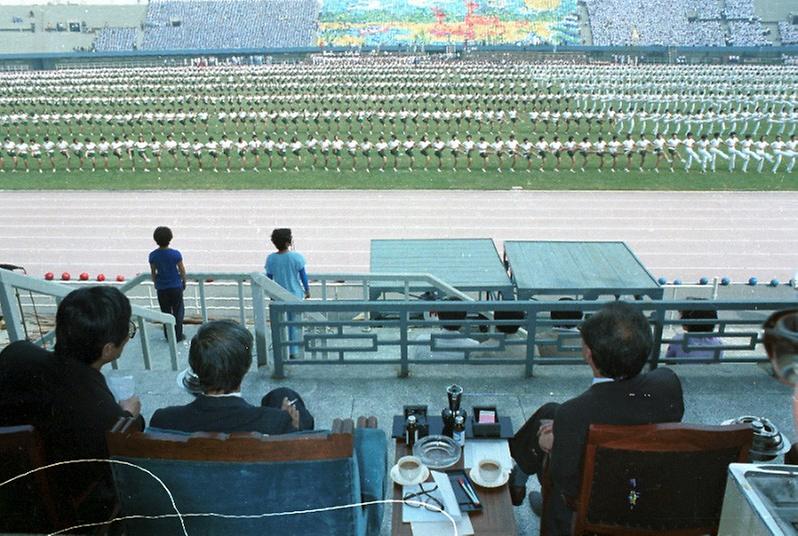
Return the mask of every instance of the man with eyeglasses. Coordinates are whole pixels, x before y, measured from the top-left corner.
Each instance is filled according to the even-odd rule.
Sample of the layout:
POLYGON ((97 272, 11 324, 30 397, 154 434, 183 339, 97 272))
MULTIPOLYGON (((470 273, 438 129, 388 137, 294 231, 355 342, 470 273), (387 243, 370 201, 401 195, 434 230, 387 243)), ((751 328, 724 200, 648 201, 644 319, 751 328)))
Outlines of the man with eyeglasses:
MULTIPOLYGON (((33 425, 43 438, 48 463, 77 459, 107 458, 106 434, 121 417, 138 417, 142 429, 144 425, 139 397, 135 396, 117 402, 107 385, 101 370, 103 366, 118 359, 128 341, 135 336, 136 330, 131 320, 131 308, 128 298, 114 287, 97 286, 75 289, 60 302, 56 314, 56 343, 52 353, 26 341, 11 342, 0 354, 0 426, 33 425)), ((82 521, 96 521, 108 519, 115 501, 109 466, 98 464, 78 464, 59 469, 58 475, 70 497, 76 497, 93 487, 93 498, 87 501, 86 511, 79 512, 82 521)))

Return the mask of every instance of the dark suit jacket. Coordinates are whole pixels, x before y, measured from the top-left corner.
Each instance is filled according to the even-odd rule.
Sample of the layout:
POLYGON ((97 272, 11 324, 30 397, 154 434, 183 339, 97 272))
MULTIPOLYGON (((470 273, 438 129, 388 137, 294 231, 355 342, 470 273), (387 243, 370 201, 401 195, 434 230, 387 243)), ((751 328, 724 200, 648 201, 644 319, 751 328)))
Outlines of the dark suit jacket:
POLYGON ((213 432, 222 433, 245 432, 256 432, 272 435, 288 433, 295 431, 288 413, 277 408, 254 406, 237 396, 215 397, 200 395, 192 402, 183 406, 173 406, 157 410, 152 417, 150 425, 157 428, 187 432, 213 432))
MULTIPOLYGON (((121 417, 131 417, 130 413, 120 407, 109 389, 101 372, 82 362, 54 354, 26 341, 9 344, 0 354, 0 424, 5 426, 31 424, 39 431, 45 444, 46 455, 49 462, 86 458, 107 458, 106 434, 121 417)), ((103 510, 105 501, 113 502, 109 466, 100 464, 83 464, 63 467, 57 474, 73 495, 81 493, 94 481, 105 480, 108 490, 104 497, 98 497, 97 509, 103 510)), ((140 418, 142 429, 144 423, 140 418)))
POLYGON ((680 422, 684 412, 683 395, 680 381, 671 369, 659 368, 647 373, 642 373, 632 379, 594 384, 583 394, 560 405, 557 409, 554 419, 554 443, 550 456, 550 473, 554 488, 552 510, 558 525, 553 534, 566 534, 570 533, 571 512, 565 508, 563 497, 575 498, 578 494, 581 480, 582 462, 589 426, 595 424, 632 425, 674 422, 680 422))

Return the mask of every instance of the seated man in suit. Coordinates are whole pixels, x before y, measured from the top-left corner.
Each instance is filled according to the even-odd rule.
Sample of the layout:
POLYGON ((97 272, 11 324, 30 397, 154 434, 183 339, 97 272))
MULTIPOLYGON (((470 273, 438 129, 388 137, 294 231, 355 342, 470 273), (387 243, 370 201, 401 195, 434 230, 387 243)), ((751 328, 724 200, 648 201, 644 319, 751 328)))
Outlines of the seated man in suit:
POLYGON ((275 389, 264 396, 260 406, 252 406, 241 397, 241 384, 252 363, 253 338, 250 332, 240 325, 232 321, 223 320, 209 322, 202 326, 192 340, 189 352, 189 364, 199 380, 203 392, 192 402, 186 405, 169 407, 157 410, 151 420, 151 427, 188 432, 215 432, 219 433, 252 432, 272 435, 314 429, 314 419, 305 407, 303 400, 295 391, 285 388, 275 389))
MULTIPOLYGON (((52 353, 26 341, 17 341, 7 346, 0 355, 0 426, 32 424, 43 437, 48 463, 85 458, 107 458, 106 434, 121 417, 139 417, 142 429, 144 423, 140 416, 141 404, 137 396, 117 402, 109 389, 101 372, 103 366, 119 358, 126 344, 135 334, 135 325, 131 321, 131 307, 127 297, 112 286, 82 287, 71 292, 59 304, 56 315, 56 345, 52 353)), ((58 477, 71 497, 81 496, 89 487, 95 491, 85 504, 85 511, 79 512, 82 521, 108 520, 115 502, 109 467, 92 463, 66 466, 59 470, 58 477)))
MULTIPOLYGON (((681 421, 684 410, 681 380, 669 369, 662 367, 646 373, 640 372, 652 351, 653 339, 649 324, 644 315, 630 305, 615 301, 587 319, 581 326, 583 356, 594 374, 590 388, 582 394, 561 404, 549 403, 541 407, 525 424, 510 442, 511 453, 517 464, 510 492, 516 498, 524 480, 517 475, 540 473, 547 455, 553 484, 552 495, 547 513, 549 535, 570 535, 573 511, 567 507, 568 501, 578 496, 581 474, 581 464, 590 424, 635 425, 681 421)), ((533 510, 540 510, 540 495, 533 492, 529 497, 533 510)))

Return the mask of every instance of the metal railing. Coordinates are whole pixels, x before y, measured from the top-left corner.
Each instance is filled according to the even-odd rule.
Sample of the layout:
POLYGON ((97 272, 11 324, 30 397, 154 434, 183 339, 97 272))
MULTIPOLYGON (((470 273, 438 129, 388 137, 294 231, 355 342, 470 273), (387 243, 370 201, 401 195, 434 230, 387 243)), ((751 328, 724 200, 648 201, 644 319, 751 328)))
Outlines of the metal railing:
MULTIPOLYGON (((271 334, 274 359, 273 376, 279 378, 285 376, 285 367, 313 364, 368 364, 399 365, 399 376, 407 376, 411 364, 524 365, 526 376, 532 376, 535 365, 582 364, 578 331, 565 330, 552 334, 551 329, 568 322, 551 320, 551 311, 581 311, 587 315, 601 308, 607 302, 589 301, 548 302, 538 301, 433 301, 354 301, 349 302, 289 302, 273 303, 270 309, 271 334), (288 359, 289 348, 298 345, 305 349, 337 356, 323 361, 308 359, 288 359), (431 311, 465 312, 469 319, 443 322, 424 318, 423 314, 431 311), (459 331, 441 331, 414 338, 413 329, 429 330, 453 323, 460 325, 459 331), (523 313, 523 319, 495 320, 491 314, 498 311, 523 313), (286 336, 291 326, 317 333, 291 339, 286 336), (543 347, 557 349, 557 358, 535 355, 543 347), (313 313, 336 320, 311 320, 306 317, 313 313), (502 333, 501 328, 511 326, 518 329, 515 334, 502 333), (467 343, 467 339, 479 340, 480 344, 467 343), (380 320, 368 320, 373 315, 379 316, 380 320)), ((654 336, 654 348, 650 361, 652 368, 664 363, 755 363, 767 360, 761 349, 761 324, 771 312, 798 306, 797 301, 709 301, 679 300, 675 301, 640 301, 631 303, 650 318, 654 336), (697 344, 697 338, 720 337, 723 343, 712 347, 713 358, 664 358, 661 346, 677 342, 685 349, 706 351, 708 347, 697 344), (664 333, 670 328, 687 324, 713 324, 713 332, 689 332, 679 341, 664 333), (719 320, 682 321, 675 312, 687 310, 717 310, 719 320)))
MULTIPOLYGON (((8 334, 10 342, 26 339, 24 311, 18 298, 20 291, 45 295, 55 300, 56 304, 75 288, 51 281, 45 281, 5 270, 0 270, 0 305, 4 314, 8 334)), ((148 323, 161 323, 165 325, 172 370, 178 370, 176 339, 174 327, 175 321, 173 316, 136 305, 132 305, 132 319, 137 325, 145 370, 150 370, 152 354, 150 344, 148 323)), ((45 333, 40 333, 40 338, 31 342, 42 346, 52 341, 56 332, 52 329, 45 333)), ((111 364, 116 370, 117 366, 115 361, 111 364)))

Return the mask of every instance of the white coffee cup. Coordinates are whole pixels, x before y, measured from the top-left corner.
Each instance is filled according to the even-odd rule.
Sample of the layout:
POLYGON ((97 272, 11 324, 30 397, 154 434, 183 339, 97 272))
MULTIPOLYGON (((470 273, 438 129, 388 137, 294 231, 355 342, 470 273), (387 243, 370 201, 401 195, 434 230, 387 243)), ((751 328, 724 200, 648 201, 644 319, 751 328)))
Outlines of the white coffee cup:
POLYGON ((483 459, 478 464, 478 473, 480 480, 486 484, 491 484, 500 480, 503 476, 504 471, 501 465, 498 461, 491 459, 483 459))
POLYGON ((400 458, 397 463, 399 475, 406 481, 412 481, 418 478, 422 473, 423 469, 423 465, 420 459, 414 456, 405 456, 400 458))

